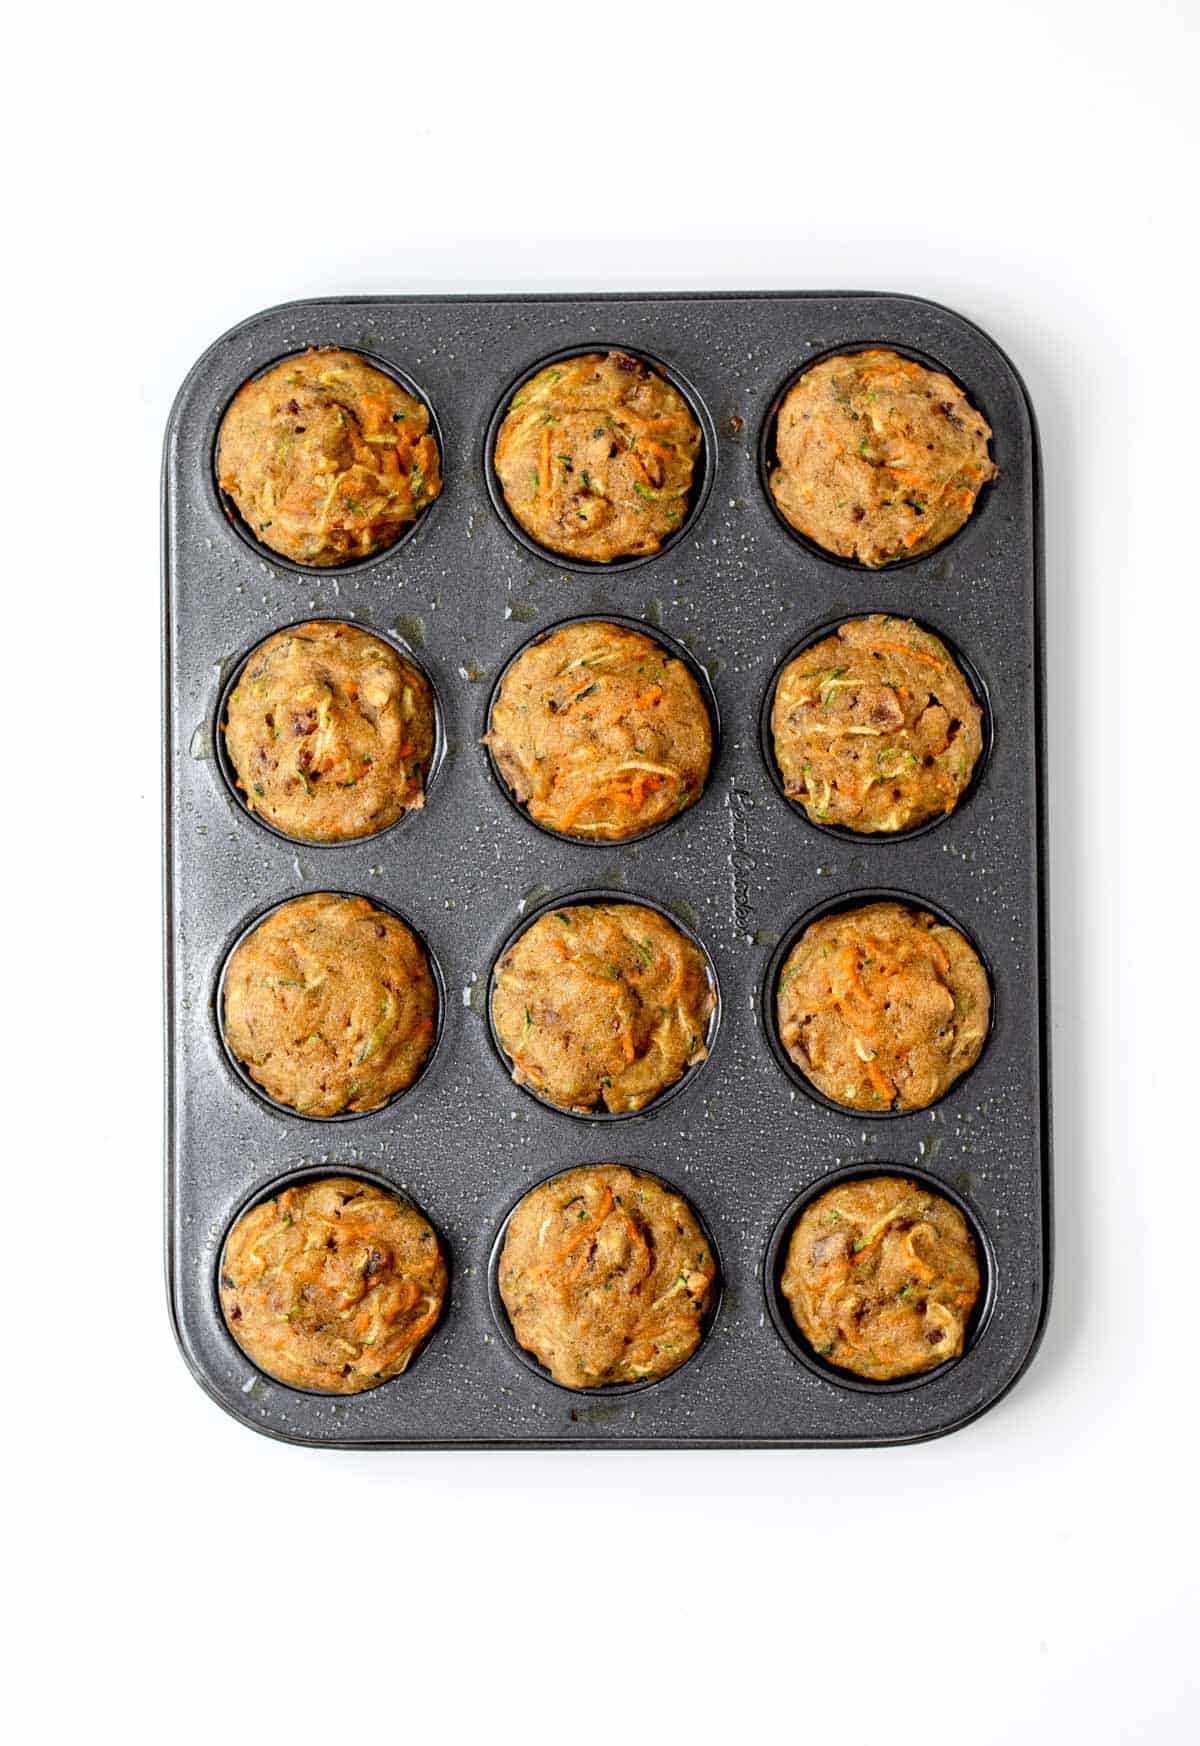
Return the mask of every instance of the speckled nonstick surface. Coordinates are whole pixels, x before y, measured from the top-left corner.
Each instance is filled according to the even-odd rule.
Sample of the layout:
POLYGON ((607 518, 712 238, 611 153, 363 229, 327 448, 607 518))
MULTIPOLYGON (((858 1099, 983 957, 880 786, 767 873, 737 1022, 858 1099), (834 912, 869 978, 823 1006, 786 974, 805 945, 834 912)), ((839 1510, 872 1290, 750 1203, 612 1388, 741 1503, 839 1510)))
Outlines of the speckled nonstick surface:
POLYGON ((337 299, 286 306, 254 316, 210 347, 184 382, 170 419, 163 462, 167 1059, 166 1251, 170 1308, 182 1351, 198 1382, 239 1421, 282 1439, 331 1447, 643 1447, 860 1445, 911 1441, 957 1428, 994 1404, 1028 1364, 1045 1318, 1050 1276, 1050 1176, 1046 993, 1039 481, 1034 417, 1013 366, 980 330, 951 310, 904 296, 817 293, 713 296, 337 299), (665 830, 622 847, 570 843, 540 830, 503 796, 479 740, 495 675, 525 641, 562 619, 591 613, 643 620, 683 642, 713 680, 722 739, 705 795, 665 830), (721 1019, 710 1061, 662 1106, 618 1123, 568 1119, 512 1085, 492 1044, 482 1004, 495 954, 523 917, 554 896, 594 888, 662 903, 703 940, 721 985, 721 1019), (569 1393, 540 1376, 498 1337, 489 1304, 488 1260, 512 1202, 541 1179, 572 1165, 612 1161, 658 1173, 687 1195, 713 1236, 724 1291, 699 1360, 634 1393, 569 1393), (442 1040, 416 1085, 389 1107, 350 1122, 319 1123, 270 1106, 238 1078, 220 1042, 214 997, 227 951, 249 921, 278 901, 316 889, 362 893, 404 913, 435 954, 447 986, 442 1040), (273 1383, 243 1356, 224 1327, 215 1293, 219 1252, 232 1217, 283 1177, 317 1166, 386 1181, 421 1205, 448 1247, 452 1284, 444 1320, 409 1373, 362 1396, 327 1398, 273 1383), (341 617, 409 643, 436 686, 444 718, 445 755, 425 811, 375 839, 313 849, 264 831, 232 794, 214 754, 216 713, 233 665, 263 636, 306 616, 341 617), (986 688, 995 735, 983 774, 957 811, 935 827, 894 841, 837 838, 802 819, 776 789, 759 736, 761 705, 782 656, 828 620, 880 610, 915 617, 950 637, 986 688), (910 893, 958 919, 983 951, 996 992, 993 1032, 977 1066, 932 1110, 870 1121, 807 1097, 779 1066, 762 1000, 773 952, 804 912, 880 889, 910 893), (963 531, 938 552, 878 573, 827 560, 782 525, 763 489, 764 428, 783 388, 806 361, 831 349, 888 345, 934 361, 959 380, 993 427, 998 472, 963 531), (307 571, 279 560, 231 525, 214 483, 218 420, 240 383, 283 355, 326 342, 357 349, 419 384, 438 421, 445 481, 441 497, 395 549, 350 569, 307 571), (489 496, 484 437, 513 381, 558 352, 612 345, 651 356, 686 383, 704 410, 706 499, 663 553, 629 568, 572 570, 516 539, 489 496), (785 1211, 853 1165, 919 1170, 957 1195, 986 1246, 990 1296, 965 1355, 909 1388, 849 1386, 827 1367, 803 1362, 778 1333, 763 1264, 785 1211))

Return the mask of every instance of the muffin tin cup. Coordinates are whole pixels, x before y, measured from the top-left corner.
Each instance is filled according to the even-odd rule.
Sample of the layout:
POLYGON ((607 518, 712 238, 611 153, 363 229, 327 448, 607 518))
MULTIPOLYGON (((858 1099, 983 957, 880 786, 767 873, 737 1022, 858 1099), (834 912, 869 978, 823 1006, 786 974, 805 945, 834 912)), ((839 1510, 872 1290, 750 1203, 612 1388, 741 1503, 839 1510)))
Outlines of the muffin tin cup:
POLYGON ((883 610, 877 607, 831 619, 809 632, 782 657, 774 669, 764 694, 759 716, 759 740, 763 761, 774 787, 790 810, 812 829, 835 840, 858 845, 890 845, 902 843, 936 830, 950 819, 959 819, 979 788, 992 753, 994 726, 987 686, 971 661, 944 632, 912 614, 891 614, 911 621, 940 640, 963 674, 981 711, 981 749, 969 782, 949 814, 944 811, 909 828, 894 832, 859 832, 844 826, 827 824, 812 818, 802 804, 787 794, 775 750, 772 717, 779 682, 787 667, 806 651, 836 632, 841 626, 883 610))
POLYGON ((888 1395, 907 1392, 942 1378, 964 1362, 984 1337, 994 1308, 996 1293, 996 1262, 992 1243, 975 1209, 950 1185, 909 1164, 880 1162, 854 1164, 828 1173, 795 1196, 778 1220, 769 1239, 763 1264, 763 1283, 768 1314, 776 1333, 792 1356, 823 1380, 859 1393, 888 1395), (911 1181, 951 1202, 963 1216, 973 1237, 980 1271, 980 1293, 966 1325, 963 1350, 959 1356, 918 1374, 885 1381, 862 1377, 821 1357, 800 1331, 781 1288, 792 1232, 806 1208, 817 1198, 844 1183, 893 1174, 911 1181))
POLYGON ((213 1016, 224 1059, 238 1082, 272 1112, 319 1127, 362 1121, 391 1109, 419 1087, 429 1072, 441 1044, 446 1012, 446 985, 441 967, 423 932, 401 911, 378 898, 362 892, 318 889, 296 893, 275 903, 246 922, 223 955, 213 998, 213 1016), (363 897, 375 908, 394 917, 408 928, 424 952, 435 989, 434 1032, 430 1047, 413 1081, 373 1110, 343 1111, 327 1116, 308 1115, 272 1097, 254 1078, 230 1045, 225 1027, 224 996, 227 973, 234 954, 265 920, 301 897, 316 896, 363 897))
POLYGON ((700 1073, 708 1066, 716 1049, 721 1017, 721 989, 713 958, 699 935, 667 906, 654 899, 620 889, 591 887, 566 893, 546 901, 514 927, 493 956, 486 985, 486 1020, 492 1047, 508 1082, 541 1108, 571 1120, 594 1125, 609 1125, 652 1118, 682 1093, 691 1089, 700 1073), (691 1068, 686 1066, 680 1078, 657 1094, 648 1104, 638 1111, 586 1111, 564 1108, 513 1079, 511 1060, 498 1035, 492 1015, 497 966, 525 932, 544 916, 564 908, 598 903, 635 905, 653 910, 694 945, 703 956, 715 1002, 705 1035, 706 1057, 691 1068))
POLYGON ((560 1169, 523 1190, 505 1213, 489 1252, 487 1271, 487 1288, 489 1308, 495 1328, 508 1351, 530 1372, 549 1387, 581 1403, 599 1400, 618 1399, 660 1388, 691 1371, 703 1357, 720 1314, 724 1296, 724 1283, 720 1252, 705 1218, 685 1191, 652 1170, 642 1168, 636 1161, 622 1161, 627 1168, 652 1179, 687 1203, 713 1257, 716 1271, 711 1304, 701 1320, 699 1344, 686 1360, 663 1376, 577 1389, 558 1382, 534 1354, 519 1343, 503 1300, 499 1283, 499 1266, 510 1223, 522 1202, 532 1192, 580 1167, 576 1165, 560 1169))
POLYGON ((353 1402, 387 1388, 411 1376, 443 1328, 451 1308, 453 1284, 453 1261, 448 1246, 433 1220, 412 1196, 375 1172, 355 1164, 332 1163, 298 1168, 259 1186, 250 1192, 228 1218, 211 1278, 213 1305, 226 1337, 231 1361, 249 1364, 266 1382, 295 1394, 323 1401, 353 1402), (337 1391, 302 1388, 296 1384, 283 1382, 256 1362, 235 1340, 225 1318, 220 1296, 220 1283, 229 1236, 242 1217, 259 1205, 291 1188, 337 1176, 364 1182, 415 1210, 433 1228, 447 1271, 447 1284, 439 1319, 415 1351, 404 1371, 371 1388, 348 1394, 337 1391))
POLYGON ((1039 1342, 1050 1291, 1051 1196, 1045 928, 1040 483, 1036 430, 1021 381, 995 343, 961 315, 915 298, 865 293, 333 298, 263 311, 218 340, 190 371, 170 416, 162 472, 167 1063, 166 1259, 173 1330, 196 1381, 238 1422, 277 1439, 324 1448, 824 1448, 906 1443, 956 1430, 996 1403, 1022 1374, 1039 1342), (230 655, 303 618, 404 626, 402 614, 424 618, 421 666, 438 702, 439 761, 419 823, 329 845, 283 837, 232 793, 218 733, 230 655), (949 817, 892 838, 807 834, 776 799, 763 733, 764 687, 781 654, 883 600, 896 615, 930 623, 954 651, 996 721, 976 789, 949 817), (565 1164, 624 1163, 682 1187, 718 1257, 719 1321, 686 1364, 658 1381, 568 1391, 511 1350, 493 1292, 497 1235, 517 1201, 565 1164), (294 1389, 259 1372, 232 1341, 218 1303, 216 1267, 234 1213, 297 1177, 335 1173, 372 1181, 428 1210, 454 1277, 452 1302, 399 1383, 341 1397, 294 1389), (880 344, 945 369, 991 422, 1000 472, 954 540, 876 573, 780 535, 762 474, 763 433, 780 388, 821 357, 880 344), (698 801, 650 833, 611 844, 553 835, 521 813, 477 744, 493 679, 529 640, 581 619, 626 623, 688 663, 714 716, 714 762, 698 801), (764 1311, 762 1271, 781 1211, 830 1183, 890 1117, 884 1166, 969 1203, 989 1284, 965 1356, 894 1388, 803 1363, 764 1311), (279 557, 232 524, 215 490, 214 453, 221 417, 240 386, 286 356, 334 343, 386 369, 430 407, 445 482, 442 494, 390 548, 342 567, 307 567, 279 557), (306 1117, 270 1099, 222 1042, 224 970, 232 949, 270 912, 311 889, 359 895, 417 928, 438 992, 434 1042, 415 1083, 377 1111, 306 1117), (584 901, 644 903, 704 949, 718 996, 706 1059, 638 1113, 564 1112, 515 1084, 490 1027, 491 974, 498 956, 545 910, 584 901), (929 910, 963 931, 988 967, 994 1011, 982 1058, 936 1105, 914 1112, 857 1111, 825 1099, 779 1051, 773 997, 780 964, 800 929, 819 915, 879 898, 929 910), (688 519, 660 550, 623 564, 572 564, 516 533, 495 500, 494 428, 537 360, 603 350, 610 335, 690 394, 705 437, 688 519), (692 646, 721 661, 719 722, 709 677, 686 653, 692 646), (429 390, 399 375, 391 358, 416 370, 429 390))
POLYGON ((936 1109, 964 1085, 986 1057, 996 1027, 997 1013, 996 979, 987 957, 972 931, 936 902, 900 889, 877 887, 848 892, 806 911, 787 931, 773 952, 764 977, 761 991, 762 1028, 777 1063, 789 1079, 812 1100, 828 1110, 855 1120, 885 1121, 912 1117, 936 1109), (979 957, 988 980, 990 1001, 988 1030, 978 1057, 933 1103, 912 1109, 867 1110, 838 1102, 820 1090, 793 1061, 780 1037, 777 1004, 779 980, 789 953, 809 926, 827 916, 847 912, 875 902, 893 902, 930 913, 940 922, 959 931, 979 957))
POLYGON ((625 851, 633 844, 642 844, 686 821, 705 801, 714 784, 721 753, 721 723, 718 699, 708 672, 685 645, 648 622, 613 613, 579 614, 556 622, 527 639, 504 663, 489 694, 483 726, 484 751, 490 775, 507 802, 526 823, 553 841, 591 850, 625 851), (518 800, 506 782, 485 737, 490 734, 493 713, 502 688, 512 668, 525 653, 562 629, 590 623, 613 625, 643 635, 684 666, 698 686, 709 719, 712 738, 712 752, 708 773, 700 794, 688 807, 639 833, 621 839, 591 838, 557 831, 532 817, 527 806, 518 800))
POLYGON ((484 449, 484 471, 491 505, 511 535, 530 552, 555 568, 582 575, 621 574, 666 557, 694 532, 711 493, 716 473, 717 439, 715 425, 699 392, 677 369, 638 346, 613 340, 599 341, 562 348, 526 367, 512 380, 497 403, 488 424, 484 449), (540 371, 556 363, 595 353, 606 354, 617 350, 643 362, 674 387, 685 400, 701 431, 701 446, 686 513, 679 528, 652 551, 606 562, 572 557, 540 544, 519 522, 508 505, 495 464, 495 449, 499 430, 520 387, 540 371))
POLYGON ((760 487, 779 527, 815 558, 867 577, 879 576, 933 561, 950 549, 972 522, 977 522, 986 509, 988 494, 995 480, 986 482, 980 489, 967 522, 946 539, 928 550, 875 567, 833 552, 792 525, 779 508, 770 487, 770 476, 777 464, 776 435, 778 415, 788 394, 798 381, 813 368, 832 357, 883 349, 952 379, 994 432, 988 446, 992 461, 999 466, 995 452, 996 425, 980 395, 954 371, 927 352, 893 339, 879 338, 848 344, 836 344, 812 355, 783 382, 774 395, 760 429, 758 447, 758 468, 760 487))
POLYGON ((281 841, 306 850, 342 849, 358 844, 375 843, 414 819, 419 819, 429 806, 430 796, 445 759, 447 743, 444 714, 437 686, 431 674, 404 639, 348 619, 316 615, 281 625, 237 657, 230 675, 223 685, 213 720, 213 756, 235 806, 256 825, 281 841), (295 836, 282 830, 259 812, 249 807, 227 748, 224 728, 230 699, 256 652, 268 638, 315 623, 345 624, 391 647, 397 655, 427 681, 433 705, 433 745, 429 767, 423 780, 424 806, 408 808, 389 824, 358 836, 327 841, 295 836))
MULTIPOLYGON (((401 368, 359 344, 340 348, 352 351, 426 407, 430 422, 429 428, 437 445, 442 484, 438 494, 388 545, 375 552, 334 565, 310 565, 291 558, 264 543, 253 532, 230 495, 223 491, 219 483, 218 456, 221 426, 237 392, 248 383, 259 379, 280 365, 301 358, 310 347, 289 350, 262 365, 238 383, 218 412, 212 436, 209 486, 218 509, 243 544, 264 562, 310 579, 361 572, 378 564, 408 543, 439 504, 446 488, 445 471, 446 447, 435 408, 428 394, 401 368)), ((323 340, 313 344, 337 343, 323 340)))

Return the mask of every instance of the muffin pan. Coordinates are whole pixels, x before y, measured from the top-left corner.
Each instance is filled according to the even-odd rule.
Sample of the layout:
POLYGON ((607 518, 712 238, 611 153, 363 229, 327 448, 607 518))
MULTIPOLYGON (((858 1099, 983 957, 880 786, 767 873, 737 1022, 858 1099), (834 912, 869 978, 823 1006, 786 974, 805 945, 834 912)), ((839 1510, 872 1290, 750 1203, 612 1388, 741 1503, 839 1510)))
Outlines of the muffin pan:
POLYGON ((785 1447, 903 1443, 958 1428, 995 1403, 1028 1364, 1044 1322, 1050 1274, 1050 1163, 1045 961, 1039 483, 1034 417, 1013 366, 977 327, 944 307, 901 296, 817 293, 713 296, 333 299, 257 314, 210 347, 185 380, 170 419, 163 462, 167 1063, 166 1253, 171 1312, 184 1357, 203 1387, 238 1420, 284 1440, 331 1447, 785 1447), (646 838, 606 846, 562 839, 537 827, 505 796, 480 742, 497 676, 528 640, 568 618, 625 618, 681 642, 710 680, 722 732, 706 790, 695 805, 646 838), (698 1352, 674 1374, 631 1390, 568 1391, 551 1382, 495 1322, 490 1262, 509 1210, 536 1183, 575 1164, 628 1163, 678 1187, 712 1236, 722 1292, 698 1352), (225 1329, 216 1294, 220 1248, 237 1213, 285 1180, 320 1172, 364 1176, 414 1200, 441 1234, 452 1282, 441 1324, 409 1373, 357 1397, 319 1396, 275 1383, 247 1361, 225 1329), (492 967, 506 940, 543 906, 584 893, 659 904, 702 942, 721 992, 709 1059, 639 1115, 608 1121, 566 1116, 513 1085, 495 1051, 486 1005, 492 967), (283 899, 320 889, 357 893, 401 913, 425 943, 440 980, 440 1038, 415 1086, 381 1111, 325 1124, 274 1106, 238 1074, 220 1039, 218 989, 227 953, 249 924, 283 899), (428 675, 439 703, 439 766, 423 809, 377 837, 318 847, 284 839, 246 812, 224 774, 217 721, 229 681, 249 650, 270 633, 308 617, 341 618, 395 641, 428 675), (838 835, 810 823, 779 793, 761 715, 783 658, 835 622, 875 611, 916 618, 950 641, 989 710, 989 742, 972 788, 949 818, 894 839, 838 835), (965 527, 939 550, 876 572, 819 553, 779 521, 761 473, 782 388, 821 354, 882 345, 946 369, 990 421, 998 471, 965 527), (442 449, 443 493, 393 548, 342 568, 305 570, 252 542, 224 511, 213 471, 219 419, 242 382, 287 354, 321 343, 346 346, 420 389, 442 449), (811 914, 886 892, 950 916, 975 943, 989 969, 996 1007, 981 1060, 934 1108, 871 1121, 807 1093, 778 1060, 772 997, 782 946, 811 914), (513 385, 554 356, 612 347, 647 357, 688 394, 704 429, 703 469, 685 522, 660 552, 627 565, 568 565, 517 536, 495 501, 489 441, 513 385), (905 1385, 865 1382, 832 1370, 806 1351, 777 1294, 778 1255, 804 1202, 852 1169, 913 1175, 957 1201, 975 1230, 987 1284, 962 1357, 905 1385))

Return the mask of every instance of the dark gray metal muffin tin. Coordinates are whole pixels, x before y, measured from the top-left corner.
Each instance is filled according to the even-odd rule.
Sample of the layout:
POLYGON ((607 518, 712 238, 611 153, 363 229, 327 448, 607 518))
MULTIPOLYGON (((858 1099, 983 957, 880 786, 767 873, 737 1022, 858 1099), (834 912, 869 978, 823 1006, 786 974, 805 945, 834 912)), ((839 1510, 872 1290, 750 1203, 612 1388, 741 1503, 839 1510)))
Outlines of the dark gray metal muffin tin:
POLYGON ((210 347, 184 382, 169 422, 163 463, 167 1058, 166 1254, 171 1313, 184 1357, 203 1388, 244 1424, 289 1441, 340 1447, 643 1447, 860 1445, 910 1441, 956 1429, 997 1401, 1030 1361, 1046 1314, 1050 1266, 1050 1171, 1046 996, 1039 475, 1034 417, 1013 366, 980 329, 946 308, 905 296, 818 293, 616 297, 344 298, 289 305, 254 316, 210 347), (479 742, 494 676, 524 641, 561 619, 590 613, 638 618, 682 641, 713 679, 722 736, 705 795, 665 831, 619 848, 572 844, 539 831, 501 793, 479 742), (482 1007, 495 954, 520 920, 549 898, 593 888, 663 903, 701 937, 719 977, 722 1016, 710 1062, 674 1096, 630 1121, 589 1123, 540 1105, 507 1080, 482 1007), (631 1393, 565 1392, 524 1363, 497 1334, 488 1299, 488 1256, 513 1201, 542 1178, 573 1165, 611 1160, 655 1172, 686 1193, 712 1234, 724 1292, 701 1353, 672 1376, 631 1393), (287 1388, 258 1372, 228 1336, 216 1300, 217 1259, 232 1216, 283 1178, 314 1167, 370 1174, 412 1195, 447 1246, 453 1284, 442 1324, 411 1372, 363 1396, 328 1398, 287 1388), (214 1001, 224 959, 249 920, 286 897, 324 888, 366 894, 406 914, 435 954, 447 986, 441 1043, 415 1086, 383 1112, 324 1124, 271 1107, 240 1080, 221 1046, 214 1001), (302 617, 339 617, 410 643, 438 691, 447 743, 426 811, 374 839, 325 848, 295 844, 262 827, 235 798, 215 758, 214 725, 227 678, 253 642, 302 617), (995 736, 980 782, 948 820, 897 841, 838 838, 801 818, 776 789, 759 738, 761 703, 782 656, 822 623, 875 610, 914 616, 963 651, 988 691, 995 736), (933 1110, 869 1121, 808 1097, 783 1071, 768 1039, 771 956, 802 913, 881 889, 904 891, 954 915, 979 945, 994 979, 993 1031, 979 1064, 933 1110), (998 472, 963 531, 937 552, 878 573, 826 559, 782 525, 765 493, 762 467, 773 409, 794 373, 822 352, 890 345, 937 363, 960 381, 992 426, 998 472), (232 525, 215 486, 214 449, 220 417, 242 381, 288 353, 329 342, 365 352, 419 386, 438 422, 445 482, 441 496, 393 550, 347 569, 304 570, 280 560, 232 525), (655 358, 689 386, 705 412, 707 499, 660 555, 628 568, 570 568, 516 539, 489 498, 484 436, 507 389, 552 354, 614 345, 655 358), (906 1388, 857 1385, 791 1350, 766 1255, 783 1217, 804 1196, 853 1165, 916 1171, 953 1193, 976 1225, 987 1266, 987 1302, 963 1357, 906 1388))

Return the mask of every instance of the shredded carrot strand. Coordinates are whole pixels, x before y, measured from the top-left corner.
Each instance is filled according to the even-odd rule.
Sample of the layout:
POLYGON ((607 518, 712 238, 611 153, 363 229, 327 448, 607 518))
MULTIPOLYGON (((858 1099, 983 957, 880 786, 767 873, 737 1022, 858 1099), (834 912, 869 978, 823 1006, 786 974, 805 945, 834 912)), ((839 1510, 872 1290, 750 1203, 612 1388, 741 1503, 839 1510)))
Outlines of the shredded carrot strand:
POLYGON ((571 1238, 557 1256, 557 1265, 562 1266, 580 1245, 585 1245, 581 1259, 570 1275, 573 1280, 586 1267, 592 1243, 615 1204, 611 1189, 606 1185, 597 1214, 593 1220, 571 1238))
POLYGON ((932 666, 942 673, 946 671, 945 665, 934 657, 924 652, 896 642, 882 640, 869 645, 875 649, 888 650, 906 656, 911 656, 932 666))

